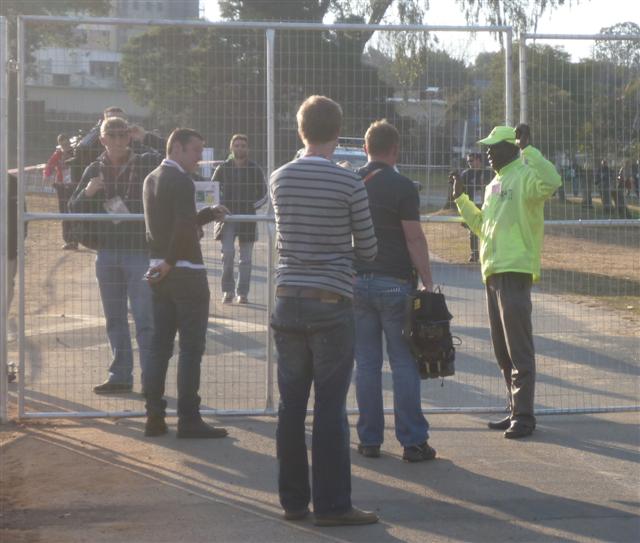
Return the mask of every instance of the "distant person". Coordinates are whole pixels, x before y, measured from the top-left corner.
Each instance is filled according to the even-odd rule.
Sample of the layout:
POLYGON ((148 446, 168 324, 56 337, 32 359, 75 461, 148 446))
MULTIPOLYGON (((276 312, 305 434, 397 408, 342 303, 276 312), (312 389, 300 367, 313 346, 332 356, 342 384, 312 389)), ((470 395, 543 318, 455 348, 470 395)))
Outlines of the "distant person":
POLYGON ((531 284, 540 278, 540 257, 544 232, 544 204, 560 186, 561 179, 554 165, 530 144, 530 131, 528 125, 520 124, 516 129, 506 126, 496 126, 487 137, 477 142, 488 147, 488 160, 496 175, 487 187, 481 211, 469 198, 461 178, 453 177, 453 195, 460 213, 467 224, 479 236, 481 269, 486 288, 491 337, 495 354, 506 384, 509 408, 509 414, 505 419, 489 423, 489 428, 504 430, 504 437, 512 439, 526 437, 534 431, 536 424, 534 412, 535 360, 532 327, 531 284))
MULTIPOLYGON (((148 363, 153 326, 151 291, 143 276, 148 269, 149 259, 143 223, 128 221, 107 221, 94 223, 95 236, 92 241, 97 252, 96 263, 96 274, 106 321, 106 328, 113 357, 107 380, 93 388, 96 394, 128 393, 133 389, 133 353, 129 328, 127 300, 129 302, 135 323, 141 370, 143 377, 148 363)), ((112 117, 100 125, 100 141, 106 150, 86 169, 70 203, 70 211, 78 213, 142 213, 142 189, 144 178, 158 163, 157 153, 138 155, 131 150, 129 127, 124 119, 112 117)))
POLYGON ((351 465, 346 400, 354 362, 353 258, 371 262, 376 257, 377 247, 365 187, 358 175, 334 164, 331 159, 337 143, 342 121, 342 110, 336 102, 324 96, 311 96, 304 101, 297 112, 298 132, 305 146, 304 155, 274 171, 270 180, 270 193, 275 215, 278 259, 276 274, 276 301, 271 323, 278 355, 278 385, 280 393, 276 439, 279 474, 278 478, 279 496, 286 520, 301 520, 309 514, 309 502, 313 502, 316 526, 357 525, 375 523, 378 519, 376 514, 351 507, 351 465), (305 428, 307 406, 312 385, 315 397, 312 436, 312 481, 310 485, 305 428))
MULTIPOLYGON (((17 271, 18 219, 17 192, 17 176, 8 173, 7 210, 8 239, 6 272, 7 276, 7 292, 6 313, 5 318, 7 318, 10 312, 15 290, 15 279, 17 271)), ((7 367, 8 381, 11 382, 16 379, 16 370, 14 362, 7 362, 7 367)), ((25 237, 26 231, 27 224, 25 224, 25 237)))
MULTIPOLYGON (((480 208, 484 199, 484 191, 485 187, 488 182, 488 174, 483 166, 482 155, 479 153, 469 153, 467 156, 467 162, 468 168, 463 171, 461 175, 462 180, 467 188, 467 193, 470 199, 480 208)), ((470 253, 469 262, 475 263, 479 261, 478 237, 469 229, 470 253)))
POLYGON ((604 211, 611 211, 611 192, 613 181, 613 175, 606 159, 602 159, 597 172, 596 185, 598 185, 601 196, 602 205, 604 211))
POLYGON ((437 453, 428 443, 429 425, 422 411, 421 382, 417 363, 403 334, 406 318, 407 299, 416 290, 415 276, 420 277, 424 291, 433 291, 433 283, 427 242, 420 220, 420 199, 413 181, 394 170, 399 154, 400 137, 396 128, 385 120, 372 122, 365 135, 365 150, 368 156, 368 163, 358 171, 366 187, 378 248, 377 256, 374 261, 355 260, 356 276, 354 286, 356 393, 359 410, 357 428, 359 439, 358 452, 364 456, 375 458, 380 456, 380 447, 384 439, 384 420, 382 387, 383 335, 389 357, 394 395, 395 434, 403 449, 403 461, 420 462, 434 459, 437 453))
MULTIPOLYGON (((230 146, 231 157, 215 169, 212 180, 220 183, 220 202, 233 214, 254 215, 257 209, 266 202, 267 189, 263 172, 255 162, 249 159, 249 138, 243 134, 236 134, 231 137, 230 146)), ((253 247, 256 240, 256 222, 232 223, 234 222, 219 223, 215 238, 221 240, 223 269, 221 284, 223 295, 222 301, 226 304, 235 301, 241 304, 247 304, 251 280, 253 247), (238 241, 239 251, 238 276, 237 284, 234 275, 235 245, 236 237, 238 241)))
MULTIPOLYGON (((109 119, 115 117, 127 120, 127 115, 121 107, 111 106, 104 109, 102 117, 76 144, 73 150, 73 157, 67 162, 71 167, 72 180, 77 186, 81 176, 88 165, 95 161, 98 156, 104 152, 104 147, 101 142, 101 125, 109 119)), ((166 145, 166 140, 154 133, 146 131, 141 126, 133 124, 129 127, 131 139, 129 145, 133 152, 139 155, 150 153, 159 153, 158 162, 162 158, 166 145)))
MULTIPOLYGON (((57 137, 57 147, 47 162, 43 172, 43 178, 46 182, 51 183, 56 191, 58 202, 59 213, 68 213, 68 203, 76 187, 72 180, 71 169, 67 162, 72 157, 73 153, 68 135, 60 134, 57 137)), ((62 247, 63 250, 75 250, 79 247, 74 235, 73 223, 69 221, 62 221, 62 235, 65 243, 62 247)))

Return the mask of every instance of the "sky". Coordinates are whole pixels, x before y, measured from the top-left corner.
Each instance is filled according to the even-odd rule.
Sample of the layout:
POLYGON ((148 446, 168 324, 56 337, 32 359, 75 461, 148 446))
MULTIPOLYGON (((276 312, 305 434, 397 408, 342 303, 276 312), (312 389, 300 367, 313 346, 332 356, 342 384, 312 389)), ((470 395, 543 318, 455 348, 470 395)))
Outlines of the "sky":
MULTIPOLYGON (((596 34, 604 27, 608 27, 621 22, 630 21, 640 25, 640 9, 638 0, 571 0, 571 5, 566 5, 551 11, 547 11, 538 24, 537 33, 554 34, 596 34)), ((439 35, 440 41, 454 57, 472 60, 480 52, 497 50, 499 46, 489 34, 479 33, 474 37, 458 34, 447 33, 439 35)), ((430 0, 430 9, 427 13, 425 24, 436 25, 467 25, 458 6, 451 0, 430 0)), ((563 46, 566 51, 570 53, 574 61, 590 56, 593 42, 582 40, 565 40, 561 42, 546 40, 543 43, 555 46, 563 46)), ((210 20, 220 20, 217 0, 201 0, 205 17, 210 20)))

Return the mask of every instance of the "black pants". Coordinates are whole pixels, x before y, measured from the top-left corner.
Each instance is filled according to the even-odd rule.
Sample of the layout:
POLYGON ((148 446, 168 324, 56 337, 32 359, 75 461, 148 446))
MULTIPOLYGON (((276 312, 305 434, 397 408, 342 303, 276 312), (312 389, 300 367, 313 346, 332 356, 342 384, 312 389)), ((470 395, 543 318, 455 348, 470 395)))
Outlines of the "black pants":
MULTIPOLYGON (((69 213, 67 205, 73 193, 75 188, 74 184, 55 184, 54 186, 57 194, 59 210, 59 213, 69 213)), ((62 235, 65 243, 72 243, 77 241, 74 232, 74 223, 69 221, 62 221, 62 235)))
POLYGON ((486 286, 488 309, 492 342, 496 358, 504 377, 511 411, 511 419, 530 426, 535 425, 534 408, 535 374, 535 356, 532 331, 531 274, 508 272, 491 275, 487 279, 486 286))
POLYGON ((179 332, 179 350, 177 380, 178 396, 178 417, 182 420, 191 420, 199 418, 200 398, 198 394, 200 382, 200 365, 205 348, 210 296, 206 270, 174 267, 160 283, 152 286, 152 297, 154 320, 154 331, 149 362, 143 376, 146 401, 147 416, 164 416, 166 404, 163 398, 168 364, 173 352, 175 336, 179 332))

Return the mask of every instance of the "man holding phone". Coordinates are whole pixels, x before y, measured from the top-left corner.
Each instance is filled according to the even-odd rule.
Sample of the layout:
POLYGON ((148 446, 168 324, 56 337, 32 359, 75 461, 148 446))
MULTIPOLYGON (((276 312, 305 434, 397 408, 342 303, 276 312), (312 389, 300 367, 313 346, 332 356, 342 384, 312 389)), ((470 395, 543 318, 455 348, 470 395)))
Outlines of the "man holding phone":
MULTIPOLYGON (((144 226, 141 222, 115 220, 91 223, 92 233, 92 248, 97 250, 96 274, 106 321, 106 327, 113 358, 107 380, 93 389, 96 394, 131 393, 133 382, 133 353, 129 327, 127 301, 129 302, 136 326, 136 334, 142 374, 146 371, 153 328, 150 288, 142 277, 149 263, 144 230, 144 226)), ((69 203, 70 211, 78 213, 142 214, 142 186, 145 175, 158 164, 157 155, 152 153, 138 155, 131 150, 129 127, 124 118, 110 117, 100 125, 100 141, 106 150, 97 159, 87 167, 69 203)))
POLYGON ((199 241, 202 236, 202 226, 213 221, 223 221, 228 211, 224 206, 205 207, 196 213, 194 184, 189 174, 195 172, 202 157, 204 139, 197 131, 187 128, 176 128, 168 138, 166 159, 145 179, 143 193, 146 234, 151 254, 150 268, 145 275, 151 286, 153 313, 155 327, 149 365, 144 375, 144 383, 147 417, 144 436, 154 437, 166 434, 168 430, 165 420, 167 402, 163 398, 168 364, 173 352, 175 335, 179 332, 178 387, 178 438, 221 438, 227 435, 226 429, 208 425, 201 418, 199 407, 200 364, 205 349, 209 310, 210 292, 199 241))

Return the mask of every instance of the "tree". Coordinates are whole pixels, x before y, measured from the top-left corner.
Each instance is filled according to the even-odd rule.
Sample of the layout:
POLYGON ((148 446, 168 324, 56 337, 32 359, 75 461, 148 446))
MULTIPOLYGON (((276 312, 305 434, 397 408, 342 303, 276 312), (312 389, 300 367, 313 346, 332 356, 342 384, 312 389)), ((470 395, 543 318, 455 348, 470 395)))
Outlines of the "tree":
MULTIPOLYGON (((108 12, 110 4, 109 0, 0 0, 0 15, 7 17, 9 38, 9 58, 17 58, 17 42, 16 38, 17 20, 18 15, 62 15, 81 12, 94 15, 102 15, 108 12)), ((69 43, 72 39, 72 30, 75 25, 63 25, 29 24, 27 58, 33 50, 46 43, 69 43)), ((12 166, 16 155, 17 141, 17 111, 15 107, 17 94, 17 80, 15 72, 9 72, 8 119, 8 139, 10 166, 12 166)))
POLYGON ((594 49, 594 58, 597 60, 610 61, 617 65, 629 68, 640 69, 640 26, 632 22, 623 22, 609 27, 601 28, 600 34, 607 35, 630 35, 635 36, 635 39, 625 40, 597 40, 594 49))

